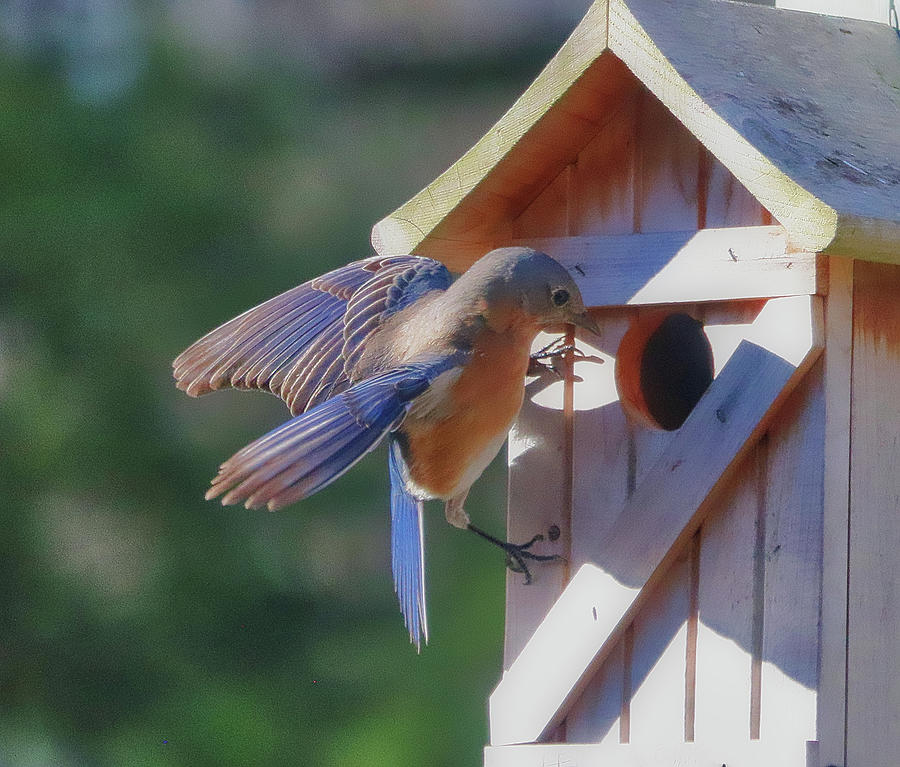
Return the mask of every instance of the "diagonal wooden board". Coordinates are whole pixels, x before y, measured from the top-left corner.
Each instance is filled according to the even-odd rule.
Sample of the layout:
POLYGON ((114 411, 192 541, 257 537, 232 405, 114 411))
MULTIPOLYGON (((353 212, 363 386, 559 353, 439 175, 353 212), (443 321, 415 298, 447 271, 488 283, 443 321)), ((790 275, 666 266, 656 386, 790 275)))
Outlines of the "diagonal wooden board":
POLYGON ((683 425, 678 434, 623 507, 608 537, 601 557, 603 568, 588 564, 579 570, 504 676, 490 698, 491 742, 493 746, 534 742, 564 716, 567 701, 572 700, 615 644, 653 587, 701 523, 705 512, 704 501, 761 435, 778 408, 819 355, 823 347, 822 302, 818 296, 799 296, 769 300, 734 353, 683 425))

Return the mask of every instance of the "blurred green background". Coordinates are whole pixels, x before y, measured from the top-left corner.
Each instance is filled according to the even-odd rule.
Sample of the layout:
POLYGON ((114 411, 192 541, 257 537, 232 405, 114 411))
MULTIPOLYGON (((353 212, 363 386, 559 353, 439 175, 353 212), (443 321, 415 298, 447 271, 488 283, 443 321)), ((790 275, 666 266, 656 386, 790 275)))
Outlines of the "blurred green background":
MULTIPOLYGON (((492 124, 553 54, 587 2, 265 4, 224 0, 215 3, 35 2, 8 0, 0 12, 0 481, 3 532, 0 536, 0 764, 16 767, 55 765, 477 765, 487 736, 486 700, 501 671, 504 569, 500 553, 446 525, 435 503, 426 535, 432 643, 418 657, 408 641, 394 598, 389 571, 387 461, 380 450, 319 496, 276 514, 221 507, 202 498, 218 463, 286 417, 274 396, 228 391, 193 401, 173 388, 170 359, 206 331, 247 308, 328 269, 370 253, 369 228, 450 164, 492 124)), ((505 491, 502 458, 476 487, 467 507, 491 531, 503 530, 505 491)))

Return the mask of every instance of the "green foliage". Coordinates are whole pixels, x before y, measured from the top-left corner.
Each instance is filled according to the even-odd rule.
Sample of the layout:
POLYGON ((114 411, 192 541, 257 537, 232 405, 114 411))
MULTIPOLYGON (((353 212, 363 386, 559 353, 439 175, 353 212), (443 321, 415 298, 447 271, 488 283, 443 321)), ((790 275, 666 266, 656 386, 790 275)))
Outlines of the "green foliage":
MULTIPOLYGON (((220 508, 201 499, 218 462, 284 418, 281 403, 263 395, 227 392, 194 402, 173 388, 169 360, 196 337, 251 305, 340 263, 368 254, 368 227, 437 173, 476 139, 522 85, 522 71, 478 77, 474 67, 464 90, 430 70, 420 83, 410 70, 397 85, 386 72, 367 83, 320 82, 271 67, 219 76, 172 47, 158 44, 139 87, 102 108, 76 103, 49 67, 0 61, 0 488, 3 492, 0 580, 4 620, 0 641, 0 763, 11 765, 117 765, 477 764, 486 735, 485 699, 500 674, 503 558, 480 541, 448 528, 435 504, 428 531, 432 644, 417 657, 406 638, 389 579, 386 456, 377 452, 329 490, 278 515, 220 508)), ((502 530, 504 498, 502 467, 495 466, 474 493, 469 508, 488 528, 502 530)))

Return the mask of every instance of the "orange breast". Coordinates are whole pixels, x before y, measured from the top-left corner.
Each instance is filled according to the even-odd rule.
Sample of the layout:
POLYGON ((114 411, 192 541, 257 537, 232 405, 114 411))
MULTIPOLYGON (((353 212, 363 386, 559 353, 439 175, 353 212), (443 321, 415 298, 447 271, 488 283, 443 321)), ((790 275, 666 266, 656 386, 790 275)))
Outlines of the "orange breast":
POLYGON ((475 345, 472 358, 461 375, 449 390, 449 414, 439 420, 408 420, 402 428, 407 438, 407 456, 411 479, 434 497, 448 499, 467 489, 497 452, 521 407, 524 393, 524 378, 529 361, 530 341, 519 339, 512 341, 507 337, 487 333, 475 345))

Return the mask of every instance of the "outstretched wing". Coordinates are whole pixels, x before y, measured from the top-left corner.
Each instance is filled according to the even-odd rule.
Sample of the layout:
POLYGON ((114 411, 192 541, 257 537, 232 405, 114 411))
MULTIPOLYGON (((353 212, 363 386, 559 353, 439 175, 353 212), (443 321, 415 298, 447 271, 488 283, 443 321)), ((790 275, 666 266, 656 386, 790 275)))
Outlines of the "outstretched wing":
POLYGON ((177 357, 173 364, 177 386, 193 397, 226 387, 267 390, 284 399, 293 414, 304 412, 350 386, 348 361, 356 360, 370 334, 379 327, 385 317, 409 305, 429 291, 447 289, 452 279, 448 269, 435 260, 413 256, 382 257, 359 260, 298 286, 242 314, 207 334, 177 357))
POLYGON ((423 501, 412 496, 406 488, 406 467, 400 451, 399 443, 393 440, 390 445, 389 466, 391 489, 391 561, 394 584, 406 628, 409 632, 411 642, 420 650, 421 640, 428 642, 428 633, 425 594, 423 501))
POLYGON ((365 380, 287 422, 244 448, 222 464, 206 498, 222 497, 223 504, 244 503, 249 509, 264 506, 274 510, 309 496, 334 481, 377 445, 386 434, 400 424, 413 400, 425 391, 436 376, 460 363, 453 355, 432 362, 402 366, 365 380))

